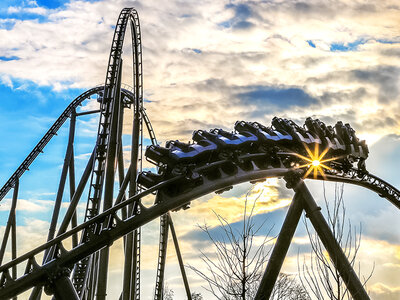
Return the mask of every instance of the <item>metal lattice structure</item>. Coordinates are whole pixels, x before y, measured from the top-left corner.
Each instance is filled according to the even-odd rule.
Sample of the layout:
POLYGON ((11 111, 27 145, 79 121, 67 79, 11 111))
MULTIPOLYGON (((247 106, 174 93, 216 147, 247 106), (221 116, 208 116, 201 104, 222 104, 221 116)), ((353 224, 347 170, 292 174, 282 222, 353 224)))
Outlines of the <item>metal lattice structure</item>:
POLYGON ((191 300, 190 289, 170 212, 189 208, 190 201, 212 192, 221 192, 239 183, 259 181, 272 177, 283 177, 295 194, 263 277, 256 299, 268 299, 274 285, 303 210, 306 212, 354 299, 370 299, 334 237, 302 179, 328 180, 358 185, 370 189, 400 208, 400 191, 367 171, 365 165, 368 154, 368 145, 358 139, 350 125, 339 122, 333 127, 309 118, 302 127, 287 119, 274 118, 270 127, 254 122, 238 121, 232 133, 219 129, 194 131, 192 143, 170 141, 163 147, 157 144, 152 126, 143 106, 143 89, 141 35, 138 15, 135 9, 127 8, 122 10, 116 25, 104 85, 93 88, 74 99, 0 190, 0 201, 13 189, 10 213, 0 250, 0 299, 15 298, 18 294, 33 288, 30 299, 40 299, 42 288, 57 299, 106 299, 109 247, 115 240, 124 239, 125 256, 121 299, 140 299, 140 264, 141 226, 160 217, 160 239, 154 298, 162 299, 168 235, 171 232, 187 296, 191 300), (27 253, 17 256, 16 241, 16 218, 15 213, 21 177, 68 118, 70 125, 69 137, 47 242, 27 253), (75 186, 74 143, 76 119, 87 114, 99 114, 99 124, 94 149, 77 186, 75 186), (133 89, 122 86, 122 49, 127 26, 131 27, 133 71, 133 89), (124 112, 132 110, 133 118, 130 165, 124 167, 122 137, 124 112), (147 148, 145 156, 157 169, 157 173, 143 170, 143 129, 148 131, 152 145, 147 148), (60 209, 67 176, 69 180, 70 203, 63 219, 59 220, 60 209), (94 96, 100 104, 99 110, 76 113, 77 107, 94 96), (76 210, 78 203, 87 201, 83 223, 77 224, 76 210), (11 232, 12 261, 1 264, 11 232), (141 198, 155 193, 154 204, 146 207, 141 203, 141 198), (313 158, 324 163, 324 169, 312 168, 313 158), (118 193, 114 195, 116 173, 119 180, 118 193), (82 200, 85 188, 89 190, 87 199, 82 200), (68 249, 65 245, 70 242, 73 248, 68 249), (17 268, 25 271, 18 275, 17 268), (43 257, 42 263, 38 262, 38 257, 43 257))

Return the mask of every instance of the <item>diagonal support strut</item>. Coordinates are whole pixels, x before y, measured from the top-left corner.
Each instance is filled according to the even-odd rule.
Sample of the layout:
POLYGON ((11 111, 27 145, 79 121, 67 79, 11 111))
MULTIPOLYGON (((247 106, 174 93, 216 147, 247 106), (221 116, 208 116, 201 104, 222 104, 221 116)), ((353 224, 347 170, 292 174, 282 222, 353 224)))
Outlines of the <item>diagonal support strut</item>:
POLYGON ((355 300, 368 300, 370 299, 359 279, 328 225, 315 201, 304 182, 301 178, 296 178, 287 182, 293 187, 296 193, 288 212, 265 272, 256 296, 255 300, 269 299, 273 288, 280 271, 301 215, 304 208, 306 215, 310 220, 325 248, 329 254, 335 267, 344 281, 350 293, 355 300))

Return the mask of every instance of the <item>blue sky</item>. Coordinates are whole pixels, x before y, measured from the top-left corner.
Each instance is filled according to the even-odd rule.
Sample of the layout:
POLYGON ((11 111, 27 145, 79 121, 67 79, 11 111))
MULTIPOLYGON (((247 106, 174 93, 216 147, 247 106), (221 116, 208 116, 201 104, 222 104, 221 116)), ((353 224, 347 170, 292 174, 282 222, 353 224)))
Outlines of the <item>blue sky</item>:
MULTIPOLYGON (((147 112, 161 144, 170 139, 190 140, 193 130, 219 127, 231 131, 236 120, 258 121, 268 126, 275 115, 292 119, 301 125, 308 116, 317 117, 329 124, 339 121, 349 122, 370 145, 370 157, 367 161, 367 169, 400 188, 398 153, 400 149, 400 8, 397 1, 338 1, 334 4, 326 1, 201 1, 187 1, 184 6, 180 1, 19 1, 7 0, 0 3, 0 154, 0 182, 5 182, 68 104, 82 92, 103 82, 113 30, 119 11, 124 7, 135 6, 139 12, 143 37, 144 88, 147 112)), ((368 272, 373 256, 376 264, 375 273, 368 286, 375 300, 399 299, 400 291, 400 227, 398 210, 371 192, 347 185, 344 190, 348 214, 355 225, 362 224, 363 242, 359 260, 368 272)), ((68 121, 21 180, 21 206, 18 211, 21 253, 45 240, 65 151, 68 121)), ((192 209, 173 215, 178 233, 182 238, 183 254, 190 264, 201 265, 198 258, 198 247, 209 253, 214 253, 209 243, 200 234, 196 226, 206 221, 212 226, 216 225, 211 209, 227 214, 230 222, 239 222, 245 194, 251 185, 243 184, 219 196, 212 194, 193 202, 192 209)), ((257 207, 259 220, 266 217, 279 228, 291 196, 281 181, 271 180, 263 187, 265 200, 257 207)), ((144 298, 151 296, 157 251, 158 223, 154 222, 144 227, 144 245, 143 282, 152 282, 145 286, 144 298)), ((82 172, 87 156, 91 151, 97 126, 95 117, 84 117, 78 124, 76 155, 77 173, 82 172)), ((110 271, 110 294, 118 293, 122 268, 120 242, 113 246, 110 271)), ((297 273, 296 258, 297 248, 306 249, 304 228, 299 228, 285 267, 286 272, 297 273)), ((173 253, 170 246, 167 282, 178 297, 184 295, 173 253)), ((0 233, 4 228, 10 194, 0 204, 0 233)), ((309 182, 309 186, 317 201, 322 199, 322 182, 309 182)), ((198 277, 189 271, 189 279, 194 289, 206 294, 198 277)), ((131 82, 129 54, 124 61, 124 82, 131 82)), ((130 120, 127 116, 124 140, 129 141, 130 120)), ((124 53, 129 53, 130 44, 126 42, 124 53)), ((82 110, 94 106, 86 101, 82 110)), ((126 146, 125 153, 127 163, 130 149, 126 146)), ((328 184, 327 188, 332 192, 333 186, 328 184)), ((63 201, 69 201, 67 192, 63 201)))

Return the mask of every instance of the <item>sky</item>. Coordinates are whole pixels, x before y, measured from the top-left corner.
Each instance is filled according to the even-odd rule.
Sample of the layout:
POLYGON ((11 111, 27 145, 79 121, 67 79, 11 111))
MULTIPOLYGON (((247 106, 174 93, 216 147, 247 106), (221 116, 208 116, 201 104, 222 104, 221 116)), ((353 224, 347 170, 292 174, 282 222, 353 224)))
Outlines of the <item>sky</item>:
MULTIPOLYGON (((163 144, 168 140, 189 141, 194 130, 217 128, 232 130, 236 120, 256 121, 268 125, 274 116, 289 118, 302 125, 308 115, 332 125, 339 120, 352 125, 358 136, 366 140, 370 148, 367 169, 399 188, 400 114, 400 6, 397 1, 221 1, 161 1, 157 0, 137 1, 110 0, 96 1, 36 1, 4 0, 0 5, 0 184, 6 181, 69 103, 86 90, 104 82, 113 29, 120 10, 125 7, 135 7, 139 13, 142 32, 145 105, 159 142, 163 144)), ((362 274, 368 274, 374 268, 373 275, 367 285, 371 298, 381 300, 400 299, 400 212, 390 203, 369 191, 345 184, 344 193, 347 213, 352 225, 362 227, 362 239, 359 257, 362 274)), ((196 225, 206 223, 213 227, 217 225, 213 210, 222 215, 235 226, 239 224, 246 194, 253 187, 252 195, 264 191, 257 205, 257 220, 268 219, 267 226, 273 226, 272 235, 278 232, 293 193, 285 188, 282 180, 270 179, 261 186, 242 184, 221 195, 211 194, 192 202, 192 209, 172 214, 185 262, 200 268, 199 249, 212 255, 213 249, 196 225)), ((45 241, 65 152, 68 127, 68 121, 22 178, 17 216, 19 255, 45 241)), ((158 240, 158 222, 153 222, 143 227, 143 299, 150 299, 153 292, 158 240)), ((75 158, 78 174, 82 170, 94 144, 98 119, 89 115, 78 120, 75 158)), ((309 250, 305 229, 301 222, 284 267, 284 272, 297 274, 297 255, 306 256, 309 250)), ((119 294, 122 268, 120 241, 112 246, 109 287, 110 296, 119 294)), ((167 285, 174 290, 177 299, 183 298, 184 292, 171 242, 167 260, 167 285)), ((11 197, 10 193, 0 203, 0 233, 4 231, 11 197)), ((323 206, 323 183, 307 180, 307 184, 318 203, 323 206)), ((202 287, 206 285, 196 274, 188 270, 189 281, 193 289, 212 299, 202 287)), ((125 40, 123 81, 130 85, 129 43, 125 40)), ((130 117, 125 119, 124 140, 129 141, 130 117)), ((94 100, 87 100, 79 110, 87 110, 96 105, 94 100)), ((326 194, 332 198, 335 185, 326 183, 326 194)), ((63 212, 69 199, 67 192, 64 197, 63 212)), ((85 206, 83 202, 79 207, 81 218, 85 206)), ((130 148, 126 145, 125 154, 128 158, 130 148)))

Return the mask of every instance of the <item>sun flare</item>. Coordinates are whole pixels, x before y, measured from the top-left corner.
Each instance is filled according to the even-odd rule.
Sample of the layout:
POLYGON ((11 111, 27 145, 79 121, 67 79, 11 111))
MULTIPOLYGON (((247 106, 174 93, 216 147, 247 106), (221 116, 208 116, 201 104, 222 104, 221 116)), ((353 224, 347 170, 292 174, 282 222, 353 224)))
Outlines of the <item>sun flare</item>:
POLYGON ((319 174, 321 174, 325 179, 325 174, 324 169, 331 170, 331 168, 325 164, 324 163, 338 159, 336 158, 338 157, 327 158, 329 159, 324 159, 325 156, 328 152, 329 148, 327 148, 320 153, 319 150, 319 144, 316 144, 314 150, 314 154, 306 144, 305 143, 304 146, 307 152, 309 157, 306 157, 299 154, 295 154, 299 157, 306 161, 307 163, 303 165, 301 165, 295 168, 308 168, 308 169, 304 175, 304 178, 308 177, 309 174, 313 173, 313 177, 316 179, 318 175, 319 174))
POLYGON ((318 160, 314 160, 312 163, 313 166, 315 167, 320 165, 320 161, 318 160))

